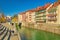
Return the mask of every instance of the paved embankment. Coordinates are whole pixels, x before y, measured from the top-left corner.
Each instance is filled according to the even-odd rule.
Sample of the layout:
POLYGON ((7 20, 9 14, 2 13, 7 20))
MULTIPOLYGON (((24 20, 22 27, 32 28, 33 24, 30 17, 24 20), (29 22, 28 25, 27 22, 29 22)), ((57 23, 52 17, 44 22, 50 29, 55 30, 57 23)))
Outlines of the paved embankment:
MULTIPOLYGON (((15 27, 8 23, 2 23, 2 25, 3 25, 7 28, 11 30, 15 30, 16 31, 15 28, 15 27)), ((21 40, 19 37, 17 31, 16 33, 15 31, 14 35, 12 35, 10 39, 13 40, 21 40)))

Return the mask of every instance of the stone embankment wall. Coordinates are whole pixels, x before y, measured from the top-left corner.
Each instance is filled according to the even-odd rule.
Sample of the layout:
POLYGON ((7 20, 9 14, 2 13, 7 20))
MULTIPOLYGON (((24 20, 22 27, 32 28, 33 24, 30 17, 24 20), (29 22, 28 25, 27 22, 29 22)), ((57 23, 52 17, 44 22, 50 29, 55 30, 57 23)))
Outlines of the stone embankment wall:
POLYGON ((58 24, 29 24, 31 25, 27 24, 26 23, 25 27, 30 28, 41 30, 42 30, 54 33, 59 34, 60 34, 60 25, 58 24))

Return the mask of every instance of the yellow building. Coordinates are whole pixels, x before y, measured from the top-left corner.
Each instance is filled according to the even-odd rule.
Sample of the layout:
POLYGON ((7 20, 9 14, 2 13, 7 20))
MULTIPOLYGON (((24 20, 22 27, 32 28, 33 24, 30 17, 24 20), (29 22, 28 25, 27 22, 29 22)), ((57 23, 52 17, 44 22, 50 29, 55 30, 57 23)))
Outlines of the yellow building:
POLYGON ((57 7, 57 12, 56 10, 57 14, 57 22, 55 23, 60 24, 60 3, 57 7))
POLYGON ((18 23, 22 23, 22 25, 25 25, 26 21, 26 13, 24 12, 20 13, 18 15, 18 23))
POLYGON ((18 16, 18 22, 22 22, 22 14, 19 13, 18 16))
POLYGON ((55 3, 50 5, 46 10, 46 23, 51 23, 56 24, 60 24, 60 2, 55 2, 55 3))

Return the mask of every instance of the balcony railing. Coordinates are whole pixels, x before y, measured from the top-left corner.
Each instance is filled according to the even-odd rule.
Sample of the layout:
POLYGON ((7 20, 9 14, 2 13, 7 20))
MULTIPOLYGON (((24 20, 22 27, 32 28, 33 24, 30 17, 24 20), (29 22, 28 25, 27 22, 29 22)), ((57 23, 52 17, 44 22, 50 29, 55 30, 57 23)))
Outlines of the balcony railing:
POLYGON ((46 20, 50 21, 56 21, 58 19, 56 18, 50 18, 46 20))
POLYGON ((57 14, 47 14, 46 16, 52 17, 53 16, 57 16, 57 14))
POLYGON ((46 21, 47 20, 43 20, 39 21, 36 21, 36 23, 45 23, 46 21))
POLYGON ((46 18, 36 18, 36 20, 46 20, 46 18))
POLYGON ((38 16, 41 17, 46 17, 46 14, 40 14, 35 16, 38 17, 38 16))

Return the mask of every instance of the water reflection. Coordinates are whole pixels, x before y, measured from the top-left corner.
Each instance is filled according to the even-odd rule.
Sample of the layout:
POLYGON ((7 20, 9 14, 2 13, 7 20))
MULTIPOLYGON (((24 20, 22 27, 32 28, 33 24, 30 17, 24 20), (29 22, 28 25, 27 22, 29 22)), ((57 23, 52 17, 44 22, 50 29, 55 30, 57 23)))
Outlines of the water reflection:
POLYGON ((60 40, 60 35, 48 32, 40 30, 37 30, 25 28, 25 29, 22 30, 20 34, 22 40, 60 40))
POLYGON ((25 34, 24 33, 20 33, 21 39, 22 40, 27 40, 27 38, 25 34))
POLYGON ((20 34, 22 40, 32 40, 32 35, 31 31, 27 30, 29 29, 26 29, 22 30, 22 32, 20 34))

